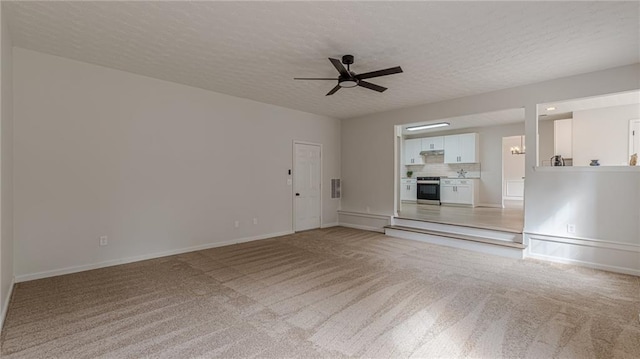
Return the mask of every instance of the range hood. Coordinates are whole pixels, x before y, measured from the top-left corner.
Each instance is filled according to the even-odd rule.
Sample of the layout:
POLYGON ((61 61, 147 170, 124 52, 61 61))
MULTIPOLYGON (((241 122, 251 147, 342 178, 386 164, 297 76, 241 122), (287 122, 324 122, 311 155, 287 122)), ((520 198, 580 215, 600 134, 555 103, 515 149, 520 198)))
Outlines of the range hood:
POLYGON ((432 155, 444 155, 444 150, 425 150, 420 152, 420 155, 427 156, 432 155))

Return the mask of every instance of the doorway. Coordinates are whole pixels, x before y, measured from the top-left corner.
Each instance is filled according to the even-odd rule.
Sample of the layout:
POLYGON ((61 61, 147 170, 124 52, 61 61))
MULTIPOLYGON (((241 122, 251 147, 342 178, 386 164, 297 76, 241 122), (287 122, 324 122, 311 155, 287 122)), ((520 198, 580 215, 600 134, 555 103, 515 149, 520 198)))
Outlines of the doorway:
MULTIPOLYGON (((640 157, 640 119, 630 120, 629 141, 629 157, 634 154, 638 154, 640 157)), ((635 164, 640 166, 640 163, 635 164)))
POLYGON ((296 141, 294 144, 294 155, 293 172, 294 210, 293 223, 294 231, 302 231, 311 229, 320 228, 321 224, 321 159, 322 145, 296 141))
POLYGON ((525 136, 512 136, 508 137, 503 137, 502 142, 502 204, 503 208, 513 205, 518 206, 522 206, 522 202, 524 198, 525 164, 524 146, 525 140, 525 136))

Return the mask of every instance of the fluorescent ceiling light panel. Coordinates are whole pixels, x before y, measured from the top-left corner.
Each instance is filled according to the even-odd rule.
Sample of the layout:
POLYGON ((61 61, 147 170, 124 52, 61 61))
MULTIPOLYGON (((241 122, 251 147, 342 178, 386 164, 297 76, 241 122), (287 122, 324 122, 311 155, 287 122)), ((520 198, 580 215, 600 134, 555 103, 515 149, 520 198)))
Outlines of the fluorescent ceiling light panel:
POLYGON ((546 109, 547 111, 551 111, 556 110, 556 107, 547 107, 546 109))
POLYGON ((415 131, 440 127, 445 127, 450 125, 450 123, 446 122, 443 122, 439 123, 430 124, 415 126, 406 128, 407 131, 415 131))

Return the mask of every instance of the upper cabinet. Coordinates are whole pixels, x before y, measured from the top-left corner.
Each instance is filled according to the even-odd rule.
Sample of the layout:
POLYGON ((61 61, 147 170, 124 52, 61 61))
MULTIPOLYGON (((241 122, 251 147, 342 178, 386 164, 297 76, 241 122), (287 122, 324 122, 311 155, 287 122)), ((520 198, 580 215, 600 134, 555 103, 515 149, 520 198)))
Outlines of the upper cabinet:
POLYGON ((444 163, 479 163, 479 142, 477 133, 468 133, 464 134, 422 138, 404 139, 404 165, 424 165, 424 158, 420 153, 424 151, 444 151, 444 163))
POLYGON ((468 134, 463 134, 444 136, 444 163, 479 163, 479 142, 477 133, 466 133, 468 134))
POLYGON ((422 138, 422 151, 430 151, 443 150, 444 148, 444 139, 441 135, 440 137, 434 137, 422 138))
POLYGON ((417 138, 415 139, 405 139, 404 144, 404 161, 405 165, 415 165, 424 164, 424 160, 420 153, 422 150, 422 138, 417 138))

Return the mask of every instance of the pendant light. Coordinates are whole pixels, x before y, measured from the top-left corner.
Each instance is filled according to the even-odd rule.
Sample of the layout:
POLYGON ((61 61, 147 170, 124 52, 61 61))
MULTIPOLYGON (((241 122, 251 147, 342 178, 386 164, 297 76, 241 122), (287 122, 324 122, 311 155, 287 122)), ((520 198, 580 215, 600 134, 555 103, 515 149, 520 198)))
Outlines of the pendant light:
POLYGON ((523 137, 525 136, 520 136, 520 146, 514 146, 510 148, 511 154, 514 155, 520 155, 525 154, 525 147, 523 144, 523 137))

